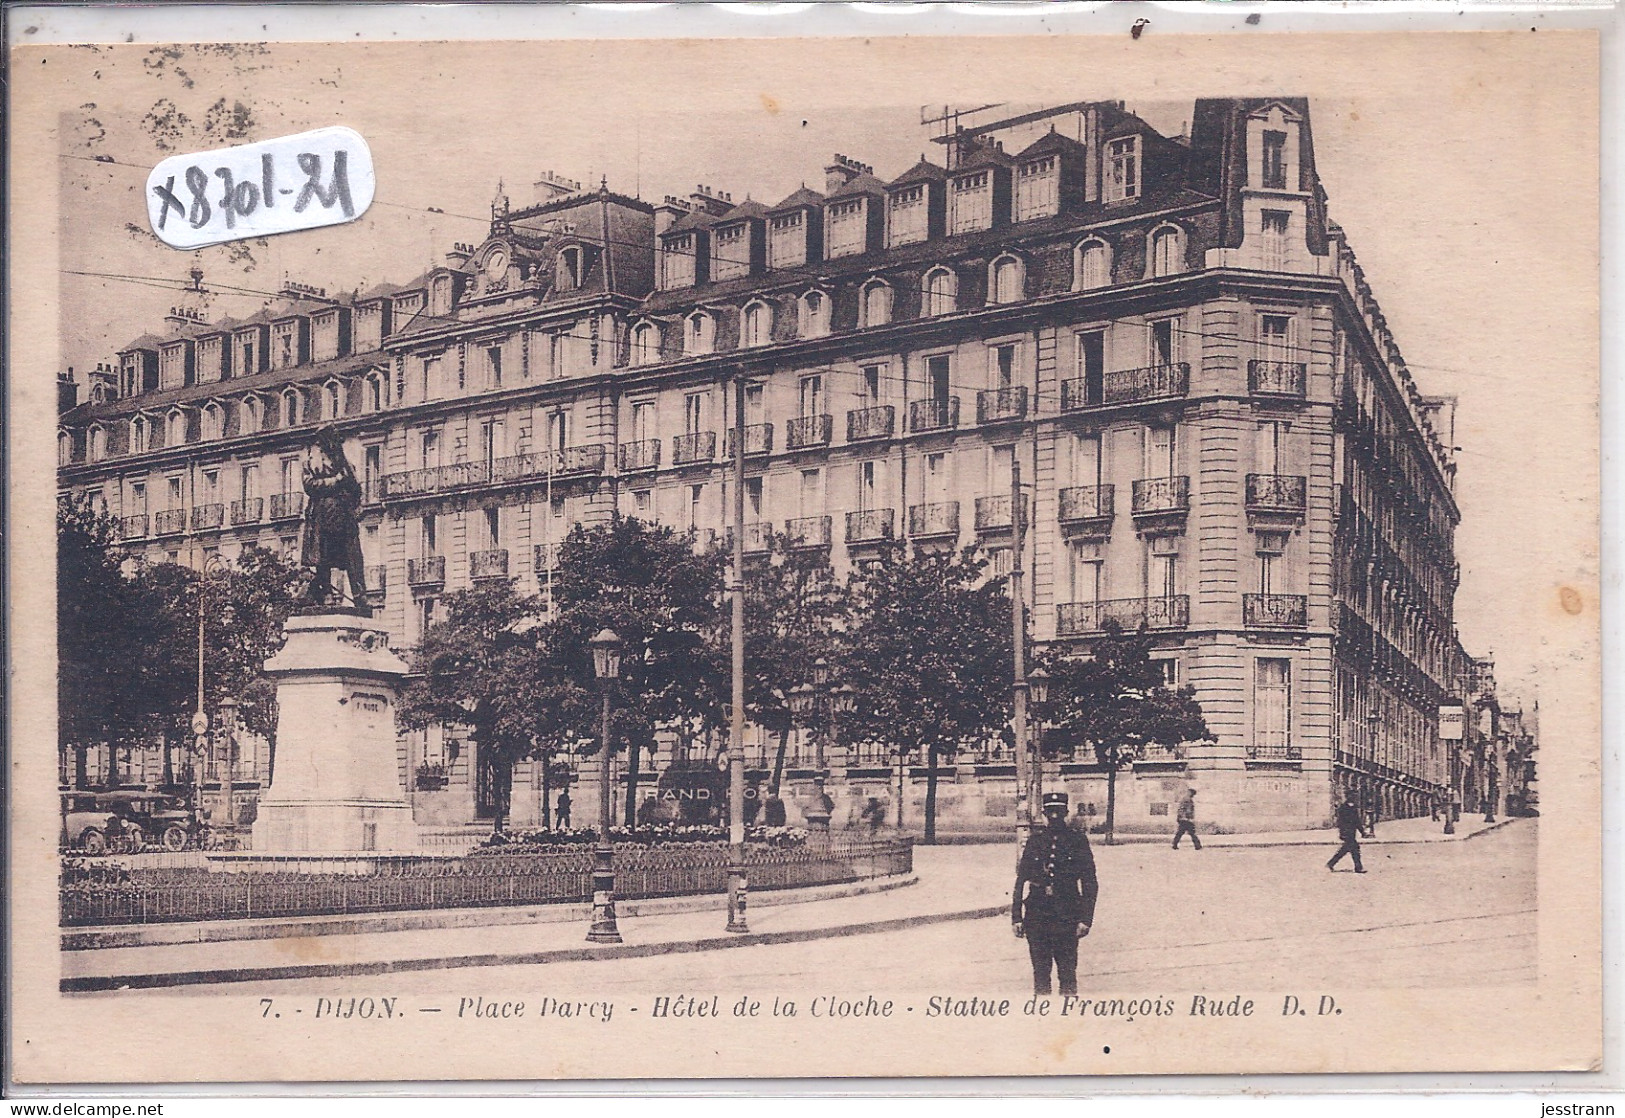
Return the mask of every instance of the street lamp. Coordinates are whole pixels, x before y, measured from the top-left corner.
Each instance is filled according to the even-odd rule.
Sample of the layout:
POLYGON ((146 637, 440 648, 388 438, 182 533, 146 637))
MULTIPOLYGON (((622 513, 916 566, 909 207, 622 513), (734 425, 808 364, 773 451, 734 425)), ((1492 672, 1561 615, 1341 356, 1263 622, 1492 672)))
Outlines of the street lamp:
POLYGON ((237 703, 235 699, 225 698, 218 703, 218 727, 222 768, 220 779, 223 801, 223 823, 235 830, 235 820, 233 811, 235 751, 234 733, 237 714, 237 703))
POLYGON ((613 684, 620 674, 623 639, 606 627, 588 642, 592 650, 594 670, 602 691, 599 834, 594 854, 592 923, 587 938, 590 943, 621 943, 614 905, 614 871, 611 835, 612 798, 611 794, 612 754, 610 731, 610 695, 613 684))

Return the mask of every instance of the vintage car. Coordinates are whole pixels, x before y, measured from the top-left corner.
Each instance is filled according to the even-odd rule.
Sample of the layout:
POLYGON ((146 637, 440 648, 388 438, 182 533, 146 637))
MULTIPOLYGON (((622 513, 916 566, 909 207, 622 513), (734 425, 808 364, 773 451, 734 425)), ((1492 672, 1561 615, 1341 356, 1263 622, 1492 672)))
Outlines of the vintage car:
POLYGON ((186 847, 195 829, 193 818, 183 798, 146 790, 102 792, 64 792, 64 835, 68 847, 99 855, 110 850, 129 853, 139 852, 151 841, 169 850, 180 850, 186 847))
POLYGON ((111 840, 123 830, 119 815, 101 802, 99 794, 87 792, 72 792, 62 794, 63 840, 69 848, 82 850, 90 854, 101 854, 107 852, 111 840))

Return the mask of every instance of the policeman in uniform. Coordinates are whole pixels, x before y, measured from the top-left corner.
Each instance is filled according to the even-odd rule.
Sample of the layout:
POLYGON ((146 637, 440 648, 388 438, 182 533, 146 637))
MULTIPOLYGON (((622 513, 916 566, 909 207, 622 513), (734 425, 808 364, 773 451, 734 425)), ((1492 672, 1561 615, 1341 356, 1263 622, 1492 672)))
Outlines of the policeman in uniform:
POLYGON ((1044 794, 1042 804, 1046 825, 1034 830, 1021 855, 1013 896, 1012 917, 1015 936, 1026 939, 1033 968, 1035 994, 1050 994, 1052 969, 1059 974, 1060 993, 1077 994, 1076 970, 1079 939, 1090 932, 1098 891, 1094 862, 1087 835, 1067 825, 1068 796, 1061 791, 1044 794))

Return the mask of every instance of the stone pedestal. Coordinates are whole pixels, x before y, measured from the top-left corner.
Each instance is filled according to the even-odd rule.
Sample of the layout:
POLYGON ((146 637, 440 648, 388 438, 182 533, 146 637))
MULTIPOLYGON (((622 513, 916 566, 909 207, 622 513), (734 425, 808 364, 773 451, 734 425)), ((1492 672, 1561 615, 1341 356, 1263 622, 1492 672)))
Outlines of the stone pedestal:
POLYGON ((321 853, 412 850, 417 846, 416 830, 400 776, 395 720, 398 686, 408 667, 390 648, 387 630, 373 621, 345 612, 291 617, 285 624, 286 644, 266 665, 267 674, 277 681, 279 710, 272 784, 259 802, 253 833, 254 854, 321 853))

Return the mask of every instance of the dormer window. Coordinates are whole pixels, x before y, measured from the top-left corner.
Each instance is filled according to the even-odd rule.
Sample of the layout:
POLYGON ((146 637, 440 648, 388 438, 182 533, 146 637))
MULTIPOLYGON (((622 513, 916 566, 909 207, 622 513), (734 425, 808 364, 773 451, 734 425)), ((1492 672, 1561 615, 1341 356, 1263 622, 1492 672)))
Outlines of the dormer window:
POLYGON ((948 314, 957 310, 957 277, 950 269, 938 267, 932 270, 925 275, 922 291, 922 317, 933 317, 948 314))
POLYGON ((770 218, 769 256, 768 261, 770 268, 777 269, 796 267, 806 264, 805 211, 797 210, 792 212, 776 215, 770 218))
POLYGON ((186 347, 184 343, 164 347, 160 352, 160 387, 166 389, 181 387, 185 384, 185 365, 186 347))
POLYGON ((992 226, 992 199, 991 176, 987 170, 983 170, 958 176, 951 180, 949 204, 949 231, 956 234, 988 229, 992 226))
POLYGON ((296 323, 289 322, 274 325, 272 339, 273 367, 277 369, 289 368, 297 364, 298 357, 296 342, 296 323))
POLYGON ((761 302, 752 302, 742 310, 740 343, 742 347, 753 347, 767 345, 771 340, 771 307, 761 302))
POLYGON ((247 376, 260 372, 259 357, 254 334, 249 333, 236 336, 236 368, 240 371, 240 375, 247 376))
POLYGON ((187 418, 184 412, 177 410, 169 412, 166 420, 165 441, 165 447, 172 447, 184 444, 187 440, 187 418))
POLYGON ((574 291, 580 287, 582 279, 582 250, 577 246, 568 246, 559 253, 556 263, 555 289, 561 291, 574 291))
POLYGON ((717 229, 714 234, 711 271, 714 279, 725 280, 747 275, 750 269, 750 249, 748 235, 749 226, 743 222, 717 229))
POLYGON ((1287 132, 1275 130, 1263 130, 1262 135, 1262 166, 1261 183, 1264 188, 1283 190, 1287 189, 1286 174, 1286 158, 1287 132))
POLYGON ((136 416, 130 422, 130 453, 135 454, 147 452, 150 446, 150 421, 144 416, 136 416))
POLYGON ((205 440, 216 440, 222 438, 224 434, 224 412, 219 404, 211 401, 202 409, 201 438, 205 440))
POLYGON ((105 428, 97 424, 89 430, 87 438, 87 451, 89 460, 94 462, 104 460, 107 455, 107 433, 105 428))
POLYGON ((715 326, 711 316, 703 312, 696 312, 685 319, 684 346, 684 354, 690 356, 713 353, 715 338, 715 326))
POLYGON ((645 322, 635 326, 631 337, 629 361, 632 366, 640 366, 656 363, 659 359, 660 341, 659 328, 653 323, 645 322))
POLYGON ((888 245, 895 246, 927 240, 929 228, 929 211, 925 184, 918 184, 898 189, 890 194, 888 204, 888 245))
POLYGON ((287 429, 297 426, 301 423, 302 413, 300 394, 296 389, 290 388, 282 393, 281 397, 280 428, 287 429))
POLYGON ((1154 231, 1150 238, 1148 255, 1150 278, 1158 278, 1179 274, 1185 270, 1183 231, 1171 226, 1163 226, 1154 231))
POLYGON ((1023 162, 1018 169, 1014 218, 1018 222, 1053 216, 1059 212, 1059 164, 1056 156, 1051 155, 1023 162))
POLYGON ((430 290, 430 314, 437 316, 445 316, 450 314, 452 303, 452 280, 451 276, 443 274, 434 278, 430 290))
POLYGON ((872 280, 863 288, 861 306, 861 327, 868 328, 883 325, 891 321, 893 294, 891 286, 882 280, 872 280))
POLYGON ((342 394, 340 386, 337 382, 331 381, 323 385, 322 398, 322 418, 326 421, 332 421, 340 418, 342 411, 342 394))
POLYGON ((830 329, 830 300, 824 293, 814 290, 806 293, 800 301, 799 314, 799 332, 802 337, 818 337, 828 334, 830 329))
POLYGON ((1078 291, 1096 290, 1110 285, 1112 280, 1112 250, 1106 242, 1097 238, 1082 241, 1075 249, 1074 273, 1075 277, 1074 289, 1078 291))
POLYGON ((59 429, 58 436, 58 466, 64 466, 70 464, 73 459, 73 435, 68 431, 59 429))
POLYGON ((857 198, 831 203, 826 210, 826 253, 828 257, 835 257, 861 254, 867 250, 865 199, 857 198))
POLYGON ((257 433, 261 430, 263 419, 263 409, 260 399, 256 396, 250 395, 243 399, 241 409, 241 431, 245 434, 257 433))
POLYGON ((1140 160, 1140 136, 1130 136, 1110 141, 1107 145, 1104 192, 1104 202, 1117 202, 1138 198, 1141 193, 1140 160))
POLYGON ((662 255, 662 289, 672 289, 691 286, 695 283, 696 270, 697 240, 692 232, 669 237, 664 240, 662 255))
POLYGON ((1023 262, 1013 255, 1005 254, 996 259, 989 267, 989 303, 1002 304, 1017 302, 1025 297, 1025 276, 1023 262))

